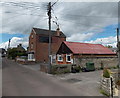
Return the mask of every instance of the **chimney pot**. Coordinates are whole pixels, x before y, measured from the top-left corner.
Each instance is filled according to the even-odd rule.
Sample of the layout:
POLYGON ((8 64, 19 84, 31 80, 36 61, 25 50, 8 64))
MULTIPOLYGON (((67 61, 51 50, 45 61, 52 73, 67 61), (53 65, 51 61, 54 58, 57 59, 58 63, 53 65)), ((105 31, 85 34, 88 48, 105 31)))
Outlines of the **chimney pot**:
POLYGON ((58 27, 56 31, 57 31, 57 36, 60 36, 60 29, 58 27))

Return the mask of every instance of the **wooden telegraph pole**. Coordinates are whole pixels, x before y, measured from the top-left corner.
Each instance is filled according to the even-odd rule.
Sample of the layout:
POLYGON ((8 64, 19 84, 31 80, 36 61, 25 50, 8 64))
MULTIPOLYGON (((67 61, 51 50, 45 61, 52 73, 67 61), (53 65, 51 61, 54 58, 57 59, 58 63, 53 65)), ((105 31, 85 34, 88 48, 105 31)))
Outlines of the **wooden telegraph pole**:
POLYGON ((49 2, 48 7, 47 11, 48 9, 48 14, 47 12, 49 19, 49 23, 48 21, 49 27, 49 41, 48 54, 48 60, 49 58, 48 63, 48 73, 51 73, 51 61, 52 57, 51 50, 51 13, 52 7, 59 1, 57 0, 55 3, 51 4, 51 2, 49 2))
POLYGON ((49 19, 49 23, 48 21, 49 27, 49 40, 48 53, 48 73, 51 73, 51 2, 49 2, 48 7, 48 14, 47 12, 49 19))
POLYGON ((117 28, 117 48, 118 60, 118 64, 119 68, 118 73, 118 78, 120 78, 120 42, 119 35, 120 37, 119 32, 119 28, 117 28))

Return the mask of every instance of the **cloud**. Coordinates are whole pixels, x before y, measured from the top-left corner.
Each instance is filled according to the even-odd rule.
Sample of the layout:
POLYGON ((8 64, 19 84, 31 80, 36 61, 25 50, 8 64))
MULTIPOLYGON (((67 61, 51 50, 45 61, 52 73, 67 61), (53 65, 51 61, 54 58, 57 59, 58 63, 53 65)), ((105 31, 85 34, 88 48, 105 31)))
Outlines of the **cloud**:
POLYGON ((0 5, 0 8, 2 8, 2 27, 0 29, 2 29, 1 33, 8 33, 12 34, 21 33, 23 34, 30 33, 30 32, 32 28, 33 27, 38 26, 38 25, 42 27, 41 24, 46 24, 46 22, 43 22, 46 18, 47 15, 46 14, 43 5, 44 7, 44 3, 28 2, 22 2, 19 1, 15 2, 3 2, 1 7, 0 5))
POLYGON ((70 36, 71 35, 74 33, 79 33, 92 32, 94 33, 103 31, 103 28, 109 25, 113 24, 117 24, 118 22, 118 9, 117 7, 118 3, 102 2, 97 3, 97 2, 92 3, 90 2, 82 2, 80 3, 61 3, 57 6, 56 7, 56 15, 58 15, 58 19, 59 19, 61 25, 60 25, 64 31, 65 31, 66 35, 70 36), (61 6, 64 7, 61 9, 63 9, 62 11, 58 11, 61 6), (57 9, 58 6, 58 10, 57 9), (64 5, 66 6, 63 6, 64 5))
MULTIPOLYGON (((119 0, 59 0, 59 2, 119 2, 119 0)), ((35 0, 33 1, 33 0, 21 0, 22 2, 56 2, 56 0, 35 0)), ((15 2, 20 0, 10 0, 15 2)), ((8 1, 8 0, 4 0, 4 1, 8 1)), ((2 0, 3 1, 3 0, 2 0)))
MULTIPOLYGON (((60 1, 55 4, 52 11, 52 21, 55 20, 59 23, 60 27, 60 28, 65 34, 68 38, 66 39, 69 41, 82 41, 82 42, 89 39, 90 40, 94 42, 99 43, 101 39, 99 38, 93 41, 94 40, 91 40, 92 36, 105 30, 104 29, 104 28, 110 25, 113 25, 118 23, 118 2, 88 2, 62 2, 60 1), (57 16, 58 20, 55 19, 55 16, 57 16), (54 9, 54 14, 53 12, 54 9)), ((0 27, 1 33, 9 33, 11 34, 16 33, 29 34, 31 31, 32 27, 36 27, 41 28, 48 29, 48 25, 47 6, 48 2, 43 2, 40 0, 34 0, 36 1, 31 0, 27 1, 29 0, 22 1, 24 0, 16 0, 8 1, 10 0, 5 0, 0 7, 1 9, 2 7, 2 21, 2 26, 0 27)), ((105 39, 105 38, 102 39, 105 45, 106 44, 113 44, 116 42, 109 42, 109 37, 105 39)), ((52 23, 52 29, 55 30, 57 29, 56 25, 52 23)), ((10 44, 13 46, 17 45, 17 42, 12 41, 15 42, 10 44)), ((19 42, 23 39, 18 39, 17 37, 17 41, 19 42)), ((24 43, 26 47, 28 45, 24 43)), ((26 41, 22 41, 27 43, 26 41)), ((86 0, 81 0, 84 1, 86 0)))
MULTIPOLYGON (((25 38, 14 37, 11 39, 10 46, 11 47, 17 47, 18 44, 22 44, 22 45, 26 50, 28 46, 28 40, 25 36, 25 38)), ((8 45, 9 41, 5 42, 0 44, 0 48, 4 48, 7 49, 8 47, 8 45)))
MULTIPOLYGON (((55 20, 54 15, 55 14, 58 18, 58 22, 60 25, 61 31, 62 29, 67 36, 71 36, 74 33, 81 33, 79 34, 86 32, 97 32, 102 31, 103 27, 113 24, 117 24, 118 18, 118 13, 117 2, 94 2, 76 2, 78 3, 72 2, 59 2, 53 7, 54 13, 54 14, 52 12, 52 20, 55 20)), ((47 2, 31 2, 33 1, 27 2, 21 2, 18 0, 16 1, 14 1, 14 3, 7 2, 2 4, 2 11, 3 19, 2 17, 3 24, 2 29, 2 33, 6 32, 9 33, 30 33, 32 27, 36 27, 48 29, 48 22, 47 17, 48 19, 47 12, 47 2), (22 5, 23 7, 20 6, 22 5)), ((56 27, 55 24, 52 23, 52 29, 54 29, 55 31, 56 27)), ((35 0, 37 1, 39 0, 35 0)))
POLYGON ((102 38, 97 38, 96 40, 86 41, 84 42, 89 43, 97 44, 101 44, 105 46, 111 45, 110 46, 116 47, 117 43, 117 36, 108 36, 110 37, 102 38))
POLYGON ((85 33, 81 34, 74 34, 67 38, 67 41, 74 41, 78 42, 88 40, 92 35, 93 37, 93 33, 83 34, 85 33))

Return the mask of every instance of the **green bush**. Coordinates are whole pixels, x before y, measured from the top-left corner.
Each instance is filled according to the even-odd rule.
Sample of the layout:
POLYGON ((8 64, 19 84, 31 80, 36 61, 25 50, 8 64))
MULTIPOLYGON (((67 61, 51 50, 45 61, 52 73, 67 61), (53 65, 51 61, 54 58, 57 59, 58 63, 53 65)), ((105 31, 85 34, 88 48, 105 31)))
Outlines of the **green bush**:
POLYGON ((120 80, 117 80, 116 84, 120 86, 120 80))
POLYGON ((57 74, 70 73, 70 69, 67 67, 70 65, 52 65, 51 70, 51 74, 57 74))
POLYGON ((117 65, 117 68, 119 68, 119 65, 117 65))
POLYGON ((110 74, 111 74, 109 70, 105 68, 103 71, 103 77, 108 78, 110 78, 110 74))
POLYGON ((62 72, 65 73, 70 73, 70 70, 68 69, 66 69, 62 72))
POLYGON ((100 92, 102 94, 108 97, 111 96, 105 92, 105 91, 101 89, 100 92))
POLYGON ((117 69, 117 66, 114 66, 113 69, 117 69))
POLYGON ((81 71, 81 67, 79 66, 77 66, 74 68, 76 72, 80 72, 81 71))

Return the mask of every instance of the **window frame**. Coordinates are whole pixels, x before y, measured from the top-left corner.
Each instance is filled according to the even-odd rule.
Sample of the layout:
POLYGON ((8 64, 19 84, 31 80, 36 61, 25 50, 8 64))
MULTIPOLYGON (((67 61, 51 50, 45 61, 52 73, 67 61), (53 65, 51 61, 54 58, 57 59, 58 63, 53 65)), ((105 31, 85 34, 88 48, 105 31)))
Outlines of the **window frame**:
POLYGON ((63 58, 61 54, 60 56, 58 53, 57 57, 57 61, 62 62, 63 62, 63 58), (62 59, 61 60, 59 59, 61 56, 62 59))
POLYGON ((31 36, 32 40, 34 37, 33 33, 31 36))
POLYGON ((42 43, 49 43, 49 36, 39 36, 39 42, 42 43))
POLYGON ((66 62, 67 62, 71 62, 71 54, 66 54, 66 62), (70 61, 69 61, 67 57, 70 56, 70 61))
POLYGON ((32 50, 34 46, 32 42, 31 44, 31 48, 32 50))
POLYGON ((28 61, 35 61, 34 53, 29 53, 28 56, 28 61))

